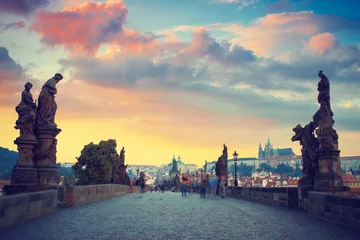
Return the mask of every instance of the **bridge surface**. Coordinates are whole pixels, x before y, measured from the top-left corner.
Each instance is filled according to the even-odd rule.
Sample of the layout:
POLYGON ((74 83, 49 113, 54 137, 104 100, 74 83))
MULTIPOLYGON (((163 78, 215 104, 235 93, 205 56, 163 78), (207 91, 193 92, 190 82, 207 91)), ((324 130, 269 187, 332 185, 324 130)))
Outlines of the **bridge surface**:
POLYGON ((12 227, 0 230, 0 239, 17 240, 64 240, 121 239, 234 239, 254 240, 261 239, 292 239, 296 240, 309 239, 325 240, 336 239, 348 240, 360 238, 356 234, 336 225, 331 224, 310 216, 303 212, 285 208, 268 206, 252 202, 229 198, 221 199, 200 199, 198 194, 191 194, 183 198, 180 193, 167 192, 163 193, 148 192, 144 194, 130 194, 74 208, 67 208, 52 214, 12 227))

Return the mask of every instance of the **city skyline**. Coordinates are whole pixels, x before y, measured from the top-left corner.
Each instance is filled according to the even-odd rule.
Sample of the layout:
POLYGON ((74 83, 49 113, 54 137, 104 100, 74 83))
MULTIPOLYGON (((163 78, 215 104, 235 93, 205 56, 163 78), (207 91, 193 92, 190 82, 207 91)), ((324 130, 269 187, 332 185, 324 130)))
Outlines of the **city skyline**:
POLYGON ((317 100, 318 71, 323 70, 331 85, 331 104, 335 121, 334 127, 339 135, 339 147, 342 156, 360 155, 359 141, 360 101, 358 94, 360 87, 360 20, 357 10, 360 6, 359 1, 349 1, 345 4, 336 0, 329 4, 325 1, 271 0, 187 0, 180 1, 156 0, 149 1, 131 0, 85 1, 81 0, 51 1, 42 0, 22 5, 14 4, 12 0, 4 0, 0 5, 0 145, 15 151, 17 147, 13 142, 19 134, 14 128, 17 117, 15 106, 19 103, 24 84, 28 81, 33 83, 32 95, 37 99, 43 83, 59 71, 65 78, 58 84, 56 124, 63 130, 58 136, 57 162, 75 162, 85 144, 116 138, 118 153, 124 145, 126 152, 126 164, 160 165, 170 161, 174 152, 181 156, 184 162, 202 166, 205 160, 214 161, 221 155, 223 142, 227 145, 230 159, 235 149, 240 157, 257 157, 259 142, 265 144, 269 135, 274 148, 292 148, 296 155, 301 154, 299 142, 291 143, 292 129, 299 123, 303 126, 311 121, 313 115, 319 107, 317 100))

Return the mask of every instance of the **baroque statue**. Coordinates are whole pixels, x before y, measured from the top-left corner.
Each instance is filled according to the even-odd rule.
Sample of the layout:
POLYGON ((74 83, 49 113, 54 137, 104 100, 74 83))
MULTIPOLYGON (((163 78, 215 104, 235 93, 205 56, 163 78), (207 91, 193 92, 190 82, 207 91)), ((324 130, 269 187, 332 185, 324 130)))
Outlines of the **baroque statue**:
POLYGON ((57 94, 57 90, 56 85, 59 81, 63 79, 63 77, 61 74, 57 73, 54 77, 48 80, 43 86, 40 94, 38 100, 38 106, 36 124, 37 126, 48 125, 48 124, 53 125, 56 127, 55 120, 55 116, 57 108, 57 105, 55 99, 55 94, 57 94))
POLYGON ((314 134, 314 126, 313 121, 303 127, 299 124, 292 130, 296 133, 295 134, 291 139, 294 143, 294 141, 299 141, 302 148, 301 147, 302 156, 303 174, 309 176, 314 177, 316 171, 318 167, 318 160, 315 154, 316 151, 318 147, 318 142, 314 134))
POLYGON ((120 166, 123 166, 125 161, 125 150, 123 146, 120 153, 120 166))
POLYGON ((36 105, 34 102, 33 97, 30 91, 33 86, 30 82, 27 82, 24 87, 26 87, 25 88, 21 95, 21 100, 20 104, 15 107, 16 111, 18 114, 18 119, 16 123, 15 129, 19 129, 20 131, 20 138, 35 138, 34 133, 35 120, 36 112, 36 105))
POLYGON ((334 122, 328 110, 327 103, 323 102, 322 103, 320 109, 317 111, 313 117, 314 126, 316 130, 316 134, 318 139, 319 145, 319 149, 334 149, 335 143, 334 139, 332 138, 338 138, 336 132, 334 134, 333 125, 334 122))
POLYGON ((322 191, 326 192, 331 191, 343 191, 343 184, 341 176, 340 150, 338 150, 338 141, 339 137, 337 133, 333 128, 334 122, 333 117, 334 115, 331 109, 330 102, 330 83, 328 78, 324 75, 323 71, 319 71, 318 75, 320 79, 317 90, 319 91, 317 99, 320 106, 318 110, 313 116, 312 122, 303 127, 299 124, 292 130, 296 133, 291 139, 293 141, 300 141, 301 148, 302 153, 303 169, 304 176, 300 180, 299 184, 304 192, 309 188, 313 188, 317 191, 322 191))
POLYGON ((317 90, 319 91, 318 98, 318 102, 321 106, 322 103, 325 103, 331 117, 334 116, 334 115, 331 109, 330 102, 330 83, 328 79, 323 72, 324 71, 319 71, 318 76, 320 77, 320 81, 318 82, 318 86, 317 90))

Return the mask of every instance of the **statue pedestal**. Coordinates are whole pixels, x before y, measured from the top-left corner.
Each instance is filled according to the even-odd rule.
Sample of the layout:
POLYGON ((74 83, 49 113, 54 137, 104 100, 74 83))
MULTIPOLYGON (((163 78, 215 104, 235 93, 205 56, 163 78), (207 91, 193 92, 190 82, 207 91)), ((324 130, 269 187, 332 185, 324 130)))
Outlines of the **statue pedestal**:
POLYGON ((318 171, 315 175, 314 181, 315 185, 315 191, 324 192, 344 192, 343 182, 341 176, 337 172, 340 162, 339 163, 340 150, 330 149, 332 150, 324 150, 320 149, 315 153, 318 159, 318 163, 319 167, 318 171))
POLYGON ((11 184, 37 184, 37 171, 34 164, 33 159, 33 150, 35 146, 38 143, 35 137, 22 138, 20 137, 13 142, 18 145, 18 149, 19 155, 17 163, 13 167, 11 178, 11 184))
POLYGON ((126 170, 127 166, 123 165, 120 166, 119 180, 119 184, 125 184, 126 180, 125 182, 125 178, 126 170))
POLYGON ((33 149, 38 143, 35 136, 30 136, 26 137, 20 137, 15 140, 14 143, 17 144, 18 148, 19 155, 17 163, 13 166, 11 177, 11 185, 3 186, 3 191, 8 194, 24 192, 27 192, 28 190, 36 187, 38 181, 38 177, 37 170, 35 167, 33 160, 33 149))
POLYGON ((58 170, 56 164, 56 151, 57 143, 56 136, 62 131, 52 125, 50 126, 45 126, 37 127, 35 131, 38 143, 35 153, 35 165, 38 171, 38 183, 40 186, 53 187, 58 186, 59 182, 59 175, 58 170))

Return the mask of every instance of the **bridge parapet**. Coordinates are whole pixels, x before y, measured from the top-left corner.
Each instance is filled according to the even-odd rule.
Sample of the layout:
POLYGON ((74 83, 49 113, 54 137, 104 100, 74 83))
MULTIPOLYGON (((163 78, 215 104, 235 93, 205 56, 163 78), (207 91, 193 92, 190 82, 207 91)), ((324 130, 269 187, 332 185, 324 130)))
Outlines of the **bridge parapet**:
POLYGON ((2 228, 16 224, 18 224, 31 219, 56 211, 57 207, 57 190, 47 190, 43 191, 29 193, 25 193, 12 195, 0 196, 0 228, 2 228))
POLYGON ((257 187, 227 187, 226 191, 226 195, 229 196, 246 200, 253 201, 276 206, 282 206, 297 209, 298 207, 298 189, 295 187, 275 187, 271 188, 257 187))
POLYGON ((304 204, 306 208, 310 215, 318 217, 326 221, 341 225, 356 231, 360 232, 360 197, 348 196, 327 193, 321 192, 308 192, 308 199, 303 199, 305 200, 304 204))
POLYGON ((66 195, 61 198, 60 202, 65 202, 65 206, 76 206, 93 202, 104 200, 109 198, 126 194, 131 193, 140 193, 140 188, 137 186, 132 186, 116 184, 103 184, 99 185, 92 185, 80 186, 64 187, 63 193, 66 195))

